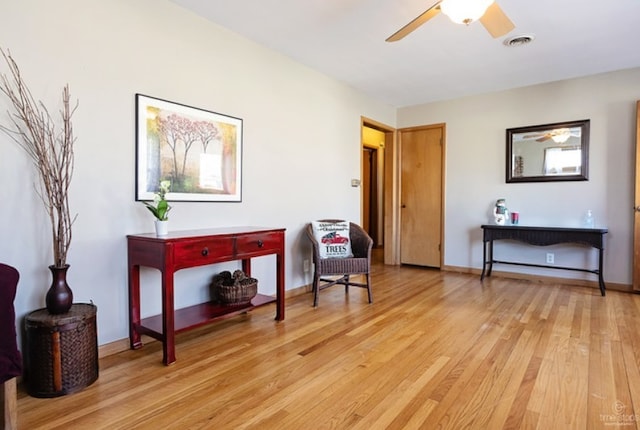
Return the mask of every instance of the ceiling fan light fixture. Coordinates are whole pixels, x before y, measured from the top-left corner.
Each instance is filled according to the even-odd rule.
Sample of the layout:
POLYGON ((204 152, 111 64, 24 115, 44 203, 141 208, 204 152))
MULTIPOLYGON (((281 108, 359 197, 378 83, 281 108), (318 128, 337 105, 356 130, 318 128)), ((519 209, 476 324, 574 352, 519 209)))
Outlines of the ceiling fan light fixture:
POLYGON ((556 133, 551 136, 552 140, 556 143, 565 143, 571 136, 570 130, 566 128, 562 128, 564 129, 559 129, 556 133))
POLYGON ((451 19, 454 23, 463 24, 469 24, 472 22, 477 20, 483 16, 487 9, 495 0, 441 0, 440 7, 441 11, 451 19))

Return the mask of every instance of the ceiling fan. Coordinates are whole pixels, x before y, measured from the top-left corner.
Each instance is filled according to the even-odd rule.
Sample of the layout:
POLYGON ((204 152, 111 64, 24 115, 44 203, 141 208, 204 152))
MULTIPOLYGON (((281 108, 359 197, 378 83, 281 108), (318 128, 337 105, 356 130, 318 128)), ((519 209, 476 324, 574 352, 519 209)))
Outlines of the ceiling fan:
POLYGON ((528 135, 523 136, 523 139, 531 139, 536 138, 535 140, 539 142, 543 142, 551 139, 557 143, 563 143, 567 141, 570 137, 581 137, 580 129, 558 128, 545 133, 540 133, 528 135))
POLYGON ((474 21, 479 20, 491 35, 495 38, 502 36, 516 27, 502 10, 499 5, 492 0, 439 0, 431 7, 385 40, 388 42, 394 42, 400 40, 434 17, 441 12, 445 14, 454 22, 468 25, 474 21))

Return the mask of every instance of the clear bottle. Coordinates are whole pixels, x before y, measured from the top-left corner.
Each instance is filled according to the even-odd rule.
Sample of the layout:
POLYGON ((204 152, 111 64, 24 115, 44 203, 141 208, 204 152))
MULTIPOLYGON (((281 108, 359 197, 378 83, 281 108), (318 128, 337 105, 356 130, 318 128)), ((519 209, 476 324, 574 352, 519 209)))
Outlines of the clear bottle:
POLYGON ((587 210, 583 218, 583 222, 582 224, 584 228, 594 228, 595 226, 595 222, 592 210, 587 210))

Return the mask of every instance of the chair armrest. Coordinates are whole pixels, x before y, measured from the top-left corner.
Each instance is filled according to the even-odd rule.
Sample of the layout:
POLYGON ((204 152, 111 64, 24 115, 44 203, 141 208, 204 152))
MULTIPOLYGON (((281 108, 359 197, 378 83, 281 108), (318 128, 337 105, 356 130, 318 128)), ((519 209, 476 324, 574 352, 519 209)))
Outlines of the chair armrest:
POLYGON ((370 258, 371 252, 373 246, 373 242, 372 238, 368 235, 364 229, 358 225, 354 223, 350 223, 350 234, 352 251, 355 257, 362 258, 370 258))
POLYGON ((18 270, 6 264, 0 264, 0 330, 4 333, 0 337, 0 383, 4 382, 22 374, 22 358, 17 346, 16 329, 16 322, 14 304, 19 276, 18 270))
POLYGON ((313 228, 311 224, 308 224, 306 229, 306 233, 312 244, 313 252, 313 260, 314 264, 318 264, 317 263, 320 259, 320 255, 319 244, 315 237, 313 233, 313 228))

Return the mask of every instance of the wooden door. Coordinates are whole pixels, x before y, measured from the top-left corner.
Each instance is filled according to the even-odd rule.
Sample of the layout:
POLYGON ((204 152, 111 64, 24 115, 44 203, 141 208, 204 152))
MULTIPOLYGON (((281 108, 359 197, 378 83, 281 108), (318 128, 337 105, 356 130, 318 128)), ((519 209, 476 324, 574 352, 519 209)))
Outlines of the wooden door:
POLYGON ((633 272, 633 291, 640 291, 640 102, 638 100, 636 110, 637 119, 636 124, 636 148, 635 189, 634 234, 633 272))
POLYGON ((400 263, 441 268, 441 249, 442 215, 443 206, 442 197, 443 134, 444 126, 438 125, 400 130, 400 161, 401 165, 400 192, 401 217, 400 222, 400 263))

